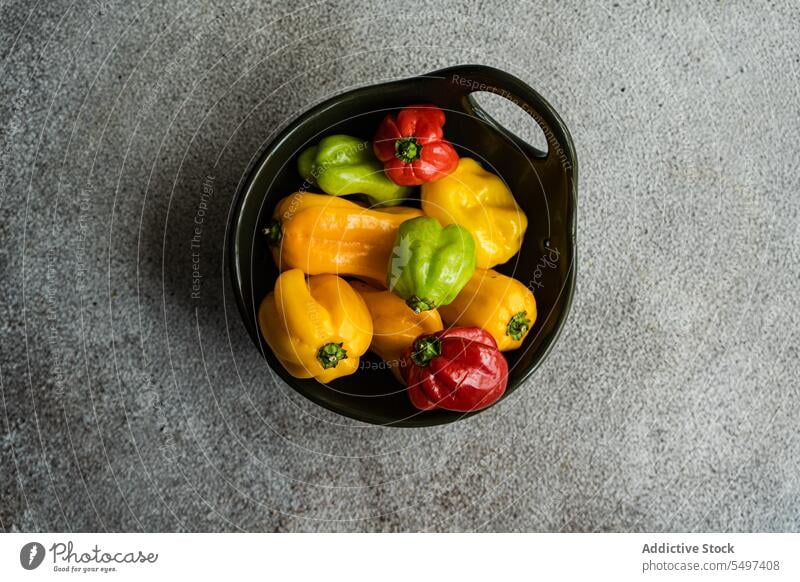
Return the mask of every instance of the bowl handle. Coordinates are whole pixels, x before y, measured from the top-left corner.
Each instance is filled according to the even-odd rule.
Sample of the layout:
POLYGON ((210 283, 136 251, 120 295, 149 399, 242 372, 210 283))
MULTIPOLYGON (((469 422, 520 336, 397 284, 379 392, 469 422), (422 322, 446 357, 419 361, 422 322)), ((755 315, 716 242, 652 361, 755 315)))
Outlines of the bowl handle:
POLYGON ((575 179, 577 160, 573 143, 570 134, 559 115, 543 97, 528 85, 516 77, 498 69, 481 65, 459 65, 434 72, 426 76, 446 79, 457 93, 461 94, 462 102, 470 113, 481 118, 502 130, 519 144, 525 146, 533 162, 557 160, 570 178, 575 179), (492 92, 506 98, 524 110, 542 129, 548 144, 548 152, 542 152, 512 134, 495 121, 470 98, 470 94, 478 91, 492 92))

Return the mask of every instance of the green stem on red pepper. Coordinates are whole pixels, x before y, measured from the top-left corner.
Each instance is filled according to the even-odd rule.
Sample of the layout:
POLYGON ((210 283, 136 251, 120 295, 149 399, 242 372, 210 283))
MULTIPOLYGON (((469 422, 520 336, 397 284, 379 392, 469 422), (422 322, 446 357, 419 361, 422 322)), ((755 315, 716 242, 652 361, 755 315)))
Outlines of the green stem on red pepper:
POLYGON ((403 162, 403 163, 408 164, 420 158, 422 151, 422 145, 413 137, 408 137, 406 138, 402 138, 395 141, 395 157, 403 162))
POLYGON ((441 351, 441 345, 439 339, 433 336, 427 336, 415 341, 413 351, 411 354, 411 359, 416 365, 425 366, 434 358, 440 355, 441 351))

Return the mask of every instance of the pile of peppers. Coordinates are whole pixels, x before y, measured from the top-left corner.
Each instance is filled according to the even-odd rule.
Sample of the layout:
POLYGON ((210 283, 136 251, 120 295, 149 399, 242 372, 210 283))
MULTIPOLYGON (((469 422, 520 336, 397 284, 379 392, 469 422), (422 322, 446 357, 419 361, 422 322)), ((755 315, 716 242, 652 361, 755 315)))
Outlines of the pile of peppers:
POLYGON ((263 227, 264 239, 280 272, 273 291, 263 299, 257 316, 263 337, 290 376, 314 379, 323 384, 359 371, 361 356, 370 350, 383 359, 395 378, 406 386, 410 403, 420 411, 443 409, 467 413, 490 406, 505 394, 509 368, 503 352, 520 348, 537 321, 536 299, 528 286, 492 268, 510 260, 520 249, 528 221, 505 182, 472 158, 461 157, 445 136, 446 113, 434 105, 420 104, 385 115, 370 141, 350 135, 329 135, 304 149, 296 159, 302 187, 281 200, 263 227))

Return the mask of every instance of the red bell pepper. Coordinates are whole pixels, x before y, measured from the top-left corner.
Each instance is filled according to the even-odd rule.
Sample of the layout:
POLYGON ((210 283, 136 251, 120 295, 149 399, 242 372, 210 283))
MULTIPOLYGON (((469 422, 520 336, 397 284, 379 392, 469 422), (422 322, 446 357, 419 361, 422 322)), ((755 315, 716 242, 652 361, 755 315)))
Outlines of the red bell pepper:
POLYGON ((458 163, 459 157, 453 146, 443 139, 443 126, 445 122, 445 114, 441 109, 433 105, 416 105, 403 108, 396 117, 389 113, 381 123, 374 138, 373 149, 377 158, 384 163, 385 174, 398 185, 413 186, 437 180, 454 171, 458 163))
POLYGON ((430 334, 424 334, 418 337, 404 353, 401 372, 408 386, 408 391, 412 404, 420 410, 431 410, 437 408, 461 412, 480 410, 496 402, 505 392, 508 376, 508 364, 492 336, 481 328, 473 327, 456 327, 430 334))

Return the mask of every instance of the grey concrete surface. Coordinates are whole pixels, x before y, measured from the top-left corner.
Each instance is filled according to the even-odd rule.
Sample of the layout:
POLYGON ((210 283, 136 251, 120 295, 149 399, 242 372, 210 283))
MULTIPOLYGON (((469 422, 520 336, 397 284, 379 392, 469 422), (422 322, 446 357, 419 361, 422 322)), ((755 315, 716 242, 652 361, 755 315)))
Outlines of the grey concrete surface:
POLYGON ((343 2, 85 1, 77 2, 4 2, 0 10, 2 165, 0 200, 0 526, 3 530, 230 531, 365 530, 596 531, 691 530, 774 531, 800 529, 798 214, 800 208, 798 160, 798 6, 782 2, 639 3, 635 2, 343 2), (525 387, 491 411, 457 425, 413 431, 368 426, 327 413, 274 380, 244 331, 221 264, 225 226, 233 193, 253 152, 300 111, 348 88, 472 61, 501 67, 528 81, 556 106, 571 129, 581 161, 578 290, 570 320, 552 356, 525 387), (202 298, 191 301, 191 231, 208 174, 215 179, 201 231, 202 298))

